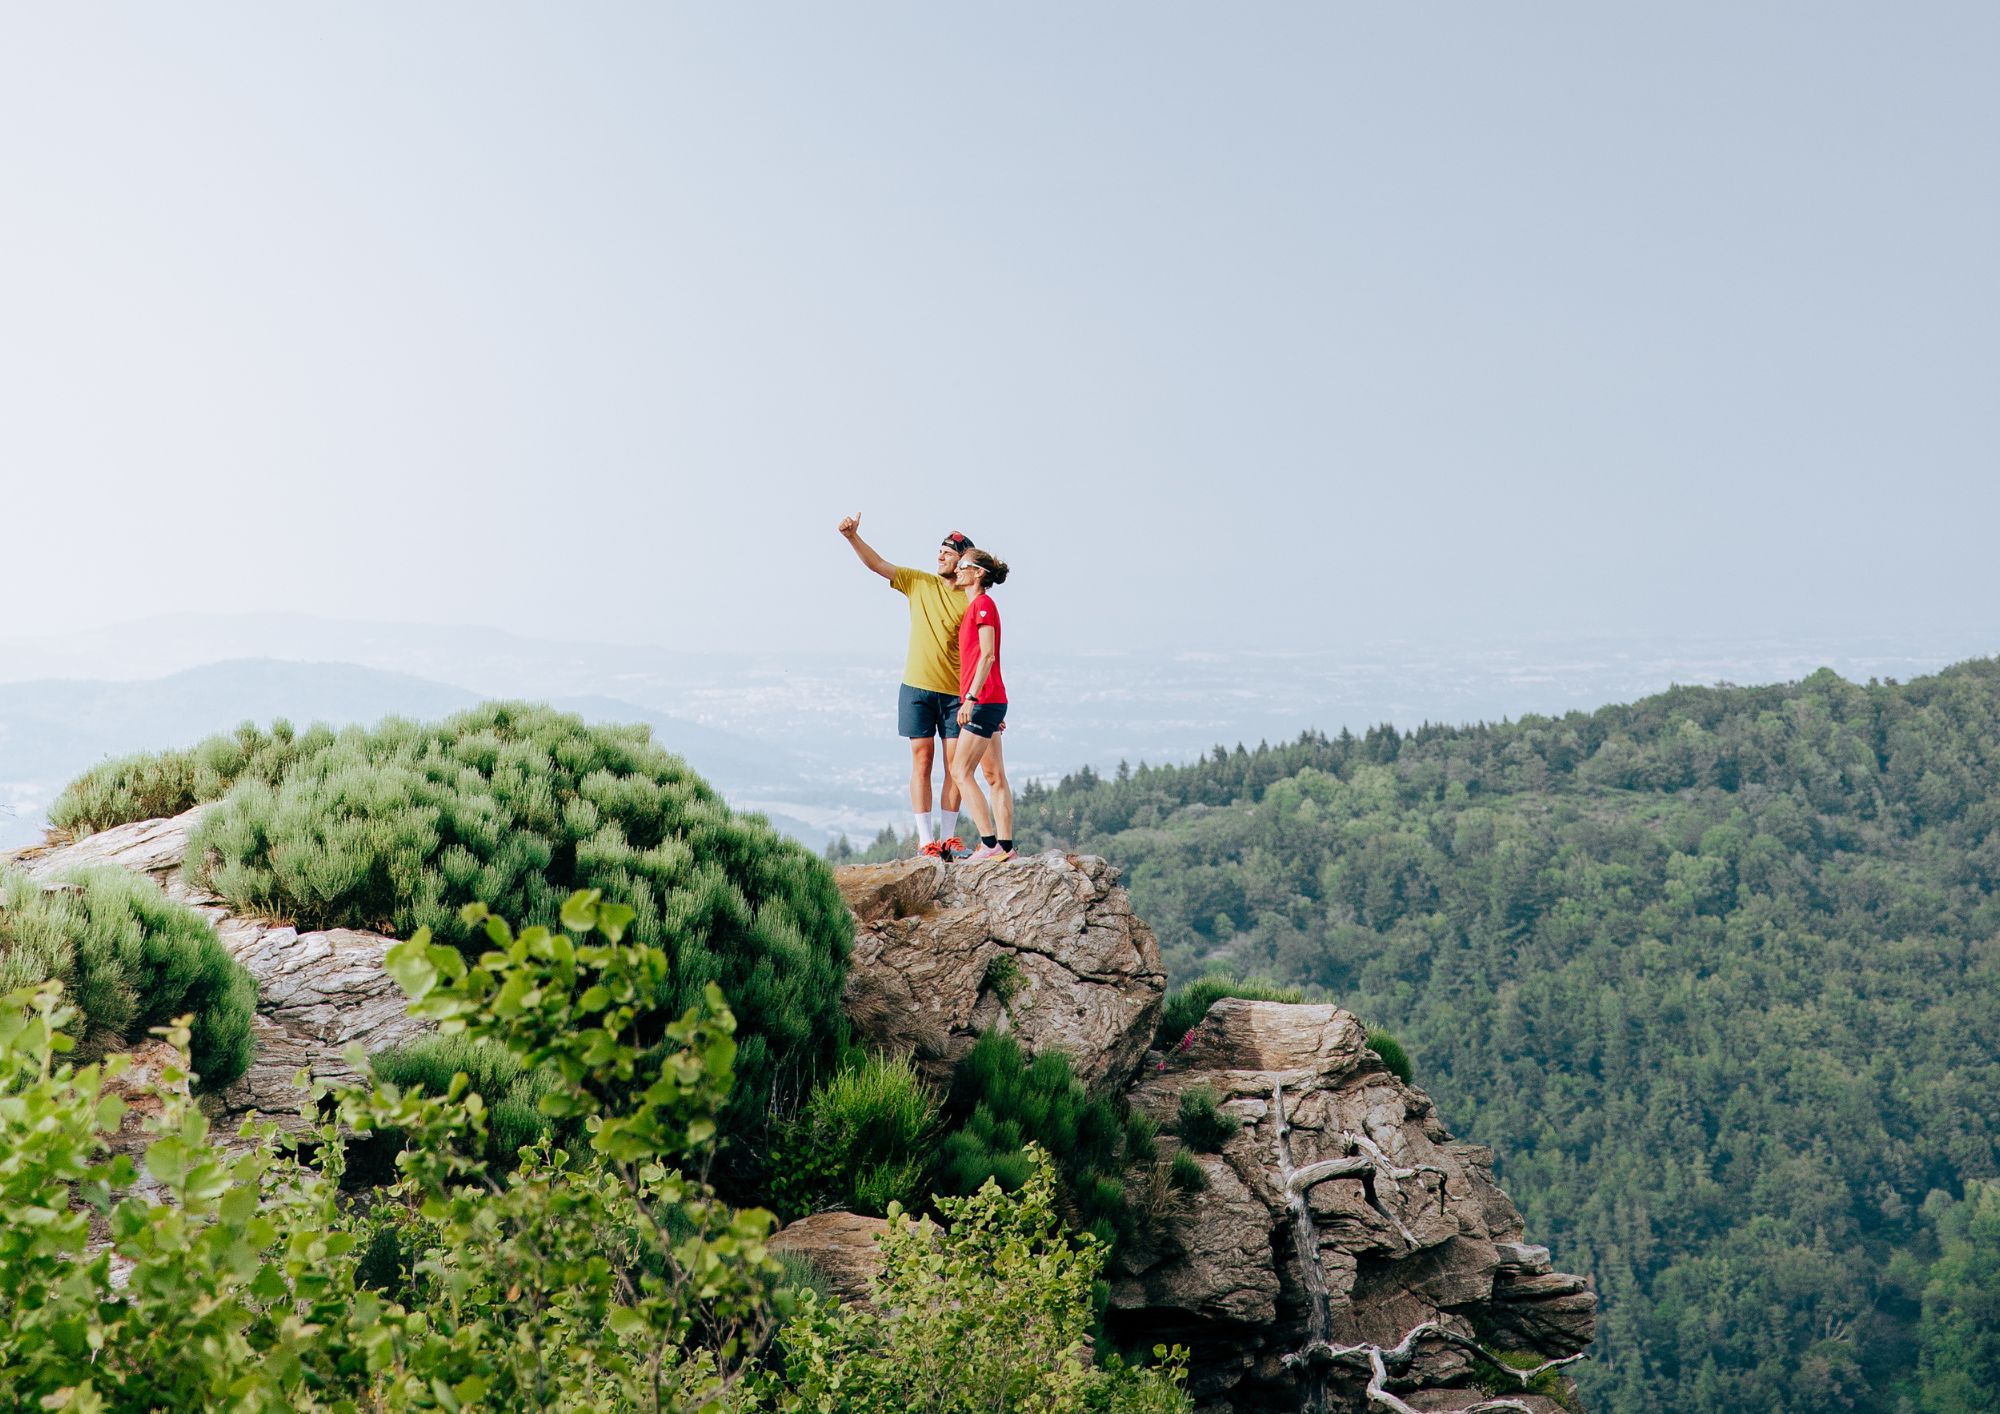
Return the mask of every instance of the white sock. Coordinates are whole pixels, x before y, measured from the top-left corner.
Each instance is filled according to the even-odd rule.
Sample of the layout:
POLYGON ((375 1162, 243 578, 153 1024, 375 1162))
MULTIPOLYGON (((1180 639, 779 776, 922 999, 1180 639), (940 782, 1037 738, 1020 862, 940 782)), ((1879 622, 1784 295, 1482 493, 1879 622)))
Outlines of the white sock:
POLYGON ((931 815, 926 812, 916 812, 914 816, 919 845, 931 843, 934 837, 931 832, 931 815))
POLYGON ((941 840, 947 837, 951 832, 947 826, 945 813, 941 810, 932 813, 932 822, 934 837, 941 840))

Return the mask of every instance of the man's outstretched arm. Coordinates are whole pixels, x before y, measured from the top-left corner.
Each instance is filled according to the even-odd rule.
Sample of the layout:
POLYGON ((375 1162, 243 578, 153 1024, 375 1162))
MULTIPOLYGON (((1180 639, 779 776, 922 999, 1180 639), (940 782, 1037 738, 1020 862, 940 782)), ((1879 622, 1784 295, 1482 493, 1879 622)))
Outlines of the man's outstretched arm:
POLYGON ((860 515, 857 513, 843 519, 838 526, 839 533, 846 538, 864 565, 872 571, 885 578, 893 578, 896 567, 884 559, 859 536, 860 515))

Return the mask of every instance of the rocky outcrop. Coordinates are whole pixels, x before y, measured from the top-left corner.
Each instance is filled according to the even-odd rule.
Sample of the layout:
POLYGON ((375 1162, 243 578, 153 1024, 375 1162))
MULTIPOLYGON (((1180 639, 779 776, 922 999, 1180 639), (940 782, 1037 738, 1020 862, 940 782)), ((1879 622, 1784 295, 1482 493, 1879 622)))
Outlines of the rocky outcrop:
MULTIPOLYGON (((1368 1048, 1361 1023, 1337 1007, 1223 1000, 1213 1007, 1189 1045, 1169 1055, 1149 1051, 1166 985, 1156 942, 1104 860, 1053 854, 978 867, 921 859, 837 871, 858 927, 844 1004, 858 1034, 875 1046, 907 1051, 939 1082, 987 1028, 1010 1030, 1031 1053, 1060 1050, 1099 1092, 1121 1092, 1162 1126, 1162 1157, 1172 1157, 1181 1096, 1203 1088, 1241 1125, 1215 1152, 1192 1155, 1207 1181, 1201 1193, 1177 1196, 1144 1171, 1131 1175, 1127 1191, 1160 1199, 1140 1241, 1119 1253, 1108 1325, 1122 1343, 1180 1342, 1193 1350, 1193 1390, 1203 1410, 1553 1411, 1542 1394, 1484 1395, 1471 1384, 1506 1379, 1488 1357, 1502 1350, 1565 1364, 1591 1341, 1596 1300, 1584 1278, 1555 1272, 1547 1250, 1525 1242, 1520 1214, 1493 1181, 1491 1150, 1454 1140, 1422 1092, 1397 1080, 1368 1048)), ((301 931, 280 921, 237 917, 179 876, 195 811, 18 854, 11 862, 51 884, 70 870, 108 864, 152 876, 173 897, 201 911, 258 983, 257 1052, 251 1071, 208 1104, 228 1119, 256 1109, 283 1121, 299 1106, 294 1074, 346 1079, 345 1047, 376 1052, 422 1033, 381 964, 393 939, 351 930, 301 931)), ((821 1213, 784 1228, 772 1245, 811 1260, 845 1298, 862 1298, 880 1265, 878 1219, 821 1213)))
POLYGON ((1080 1079, 1097 1089, 1117 1088, 1130 1077, 1151 1042, 1164 997, 1165 976, 1153 932, 1134 914, 1114 868, 1101 859, 1052 853, 1008 862, 972 866, 922 858, 837 870, 839 886, 859 925, 844 1001, 849 1019, 870 1044, 911 1053, 926 1075, 943 1082, 983 1030, 1012 1031, 1031 1054, 1058 1049, 1069 1056, 1080 1079))
POLYGON ((206 807, 199 806, 179 816, 118 826, 73 843, 20 852, 13 862, 29 876, 50 884, 76 870, 113 865, 153 878, 169 896, 206 916, 226 949, 255 979, 259 994, 253 1062, 246 1073, 207 1101, 221 1122, 234 1122, 254 1110, 285 1125, 304 1125, 297 1113, 302 1097, 294 1079, 302 1071, 316 1079, 343 1080, 355 1078, 342 1053, 356 1043, 369 1054, 408 1042, 429 1028, 407 1015, 407 1000, 384 971, 383 958, 394 939, 350 929, 300 931, 284 922, 231 915, 220 898, 189 886, 179 874, 191 829, 206 807))
POLYGON ((835 1295, 844 1301, 869 1304, 872 1285, 885 1267, 878 1240, 890 1225, 883 1219, 842 1212, 822 1212, 792 1222, 773 1235, 768 1244, 771 1252, 801 1258, 826 1278, 835 1295))
POLYGON ((1208 1181, 1205 1190, 1160 1223, 1149 1246, 1128 1255, 1113 1288, 1113 1330, 1125 1338, 1181 1341, 1195 1353, 1194 1393, 1212 1408, 1395 1409, 1368 1389, 1416 1408, 1473 1407, 1415 1401, 1417 1392, 1464 1384, 1472 1375, 1505 1378, 1483 1353, 1504 1350, 1561 1362, 1579 1353, 1593 1337, 1594 1299, 1582 1279, 1553 1273, 1545 1249, 1523 1244, 1520 1214, 1493 1182, 1491 1150, 1454 1141, 1422 1093, 1396 1079, 1368 1048, 1361 1023, 1337 1007, 1226 1000, 1217 1002, 1184 1052, 1153 1057, 1130 1092, 1131 1103, 1172 1131, 1185 1093, 1205 1089, 1240 1126, 1215 1153, 1194 1156, 1208 1181))

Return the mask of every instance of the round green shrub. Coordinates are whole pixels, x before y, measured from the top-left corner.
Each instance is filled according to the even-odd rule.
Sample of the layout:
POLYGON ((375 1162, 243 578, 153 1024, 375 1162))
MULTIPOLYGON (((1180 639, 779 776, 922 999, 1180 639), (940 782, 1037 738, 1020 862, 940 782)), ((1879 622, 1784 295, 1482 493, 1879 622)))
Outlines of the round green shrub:
POLYGON ((1038 1143, 1054 1160, 1078 1226, 1113 1245, 1130 1235, 1134 1222, 1120 1177, 1130 1163, 1153 1152, 1150 1128, 1131 1125, 1121 1101, 1091 1095, 1060 1052, 1052 1051, 1029 1060, 1014 1036, 990 1031, 982 1035, 955 1070, 947 1114, 947 1132, 939 1147, 935 1190, 942 1195, 975 1193, 989 1177, 1010 1193, 1019 1189, 1035 1169, 1025 1146, 1038 1143))
POLYGON ((202 1088, 220 1087, 242 1075, 252 1059, 256 988, 248 972, 230 957, 200 914, 168 899, 148 880, 114 867, 72 874, 53 892, 18 872, 0 878, 0 993, 51 979, 60 980, 82 1015, 83 1044, 93 1055, 145 1039, 147 1031, 185 1013, 193 1013, 191 1057, 202 1088))
POLYGON ((1203 1168, 1188 1150, 1177 1151, 1171 1161, 1169 1182, 1173 1188, 1184 1194, 1197 1194, 1207 1189, 1209 1181, 1203 1168))
POLYGON ((593 887, 634 907, 633 940, 663 948, 672 965, 662 1006, 675 1013, 698 1003, 709 982, 720 984, 741 1022, 730 1126, 740 1132, 765 1114, 773 1092, 794 1093, 833 1064, 846 1033, 839 1000, 854 926, 825 864, 754 816, 738 815, 683 761, 652 742, 644 726, 595 726, 543 706, 493 702, 430 725, 390 719, 369 730, 354 728, 291 758, 272 781, 246 774, 195 828, 187 856, 188 877, 245 910, 290 918, 307 927, 354 926, 410 935, 420 926, 476 955, 487 944, 458 918, 461 905, 477 901, 523 924, 557 925, 564 898, 593 887))

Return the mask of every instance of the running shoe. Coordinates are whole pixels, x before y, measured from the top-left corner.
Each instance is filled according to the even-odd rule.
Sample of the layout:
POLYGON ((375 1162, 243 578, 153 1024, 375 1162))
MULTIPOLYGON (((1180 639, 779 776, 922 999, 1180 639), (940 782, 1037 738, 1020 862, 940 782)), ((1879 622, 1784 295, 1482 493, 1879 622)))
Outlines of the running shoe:
POLYGON ((969 851, 960 837, 953 835, 941 841, 942 857, 948 860, 953 860, 964 857, 969 851))
POLYGON ((1011 859, 1015 856, 1013 850, 1003 850, 996 846, 982 846, 970 855, 967 862, 996 861, 1002 861, 1011 859))
POLYGON ((919 854, 924 856, 948 858, 952 857, 947 852, 947 842, 929 841, 920 846, 919 854))

